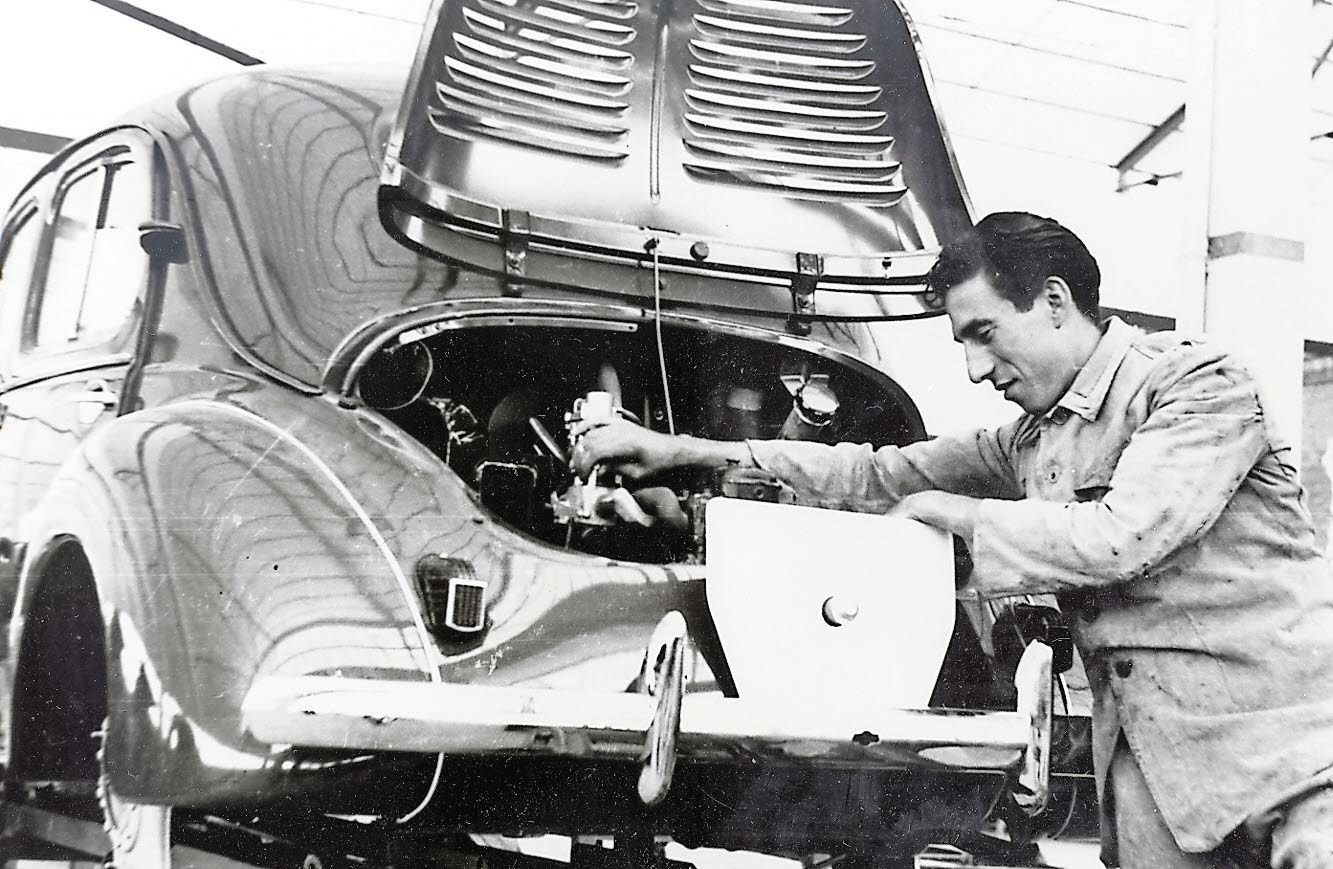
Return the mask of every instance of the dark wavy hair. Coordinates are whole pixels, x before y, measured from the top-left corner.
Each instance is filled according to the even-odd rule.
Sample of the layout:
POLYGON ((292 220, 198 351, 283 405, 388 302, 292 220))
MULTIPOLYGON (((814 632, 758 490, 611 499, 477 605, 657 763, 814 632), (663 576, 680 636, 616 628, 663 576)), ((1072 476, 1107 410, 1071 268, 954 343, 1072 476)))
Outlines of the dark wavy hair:
POLYGON ((926 279, 928 298, 941 305, 949 289, 982 273, 988 275, 997 291, 1020 311, 1029 311, 1039 295, 1046 277, 1058 276, 1068 284, 1076 308, 1095 323, 1100 321, 1099 291, 1101 276, 1097 262, 1079 237, 1055 220, 1024 212, 997 212, 986 216, 969 232, 945 245, 926 279))

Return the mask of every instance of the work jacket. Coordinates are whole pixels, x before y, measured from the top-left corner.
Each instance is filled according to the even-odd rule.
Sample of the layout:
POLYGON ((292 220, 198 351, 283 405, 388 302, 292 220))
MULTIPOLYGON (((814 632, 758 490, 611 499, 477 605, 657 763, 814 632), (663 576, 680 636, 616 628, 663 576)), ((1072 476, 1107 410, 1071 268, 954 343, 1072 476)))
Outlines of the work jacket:
POLYGON ((1333 575, 1319 550, 1290 449, 1271 426, 1253 379, 1234 359, 1204 342, 1169 332, 1145 335, 1114 318, 1066 394, 1050 412, 960 437, 943 437, 900 448, 751 441, 753 459, 793 488, 800 504, 864 511, 887 511, 906 493, 936 489, 982 498, 970 547, 975 567, 968 586, 983 597, 1053 593, 1068 612, 1093 693, 1094 762, 1100 787, 1122 732, 1177 843, 1186 851, 1209 851, 1235 828, 1333 771, 1333 575))

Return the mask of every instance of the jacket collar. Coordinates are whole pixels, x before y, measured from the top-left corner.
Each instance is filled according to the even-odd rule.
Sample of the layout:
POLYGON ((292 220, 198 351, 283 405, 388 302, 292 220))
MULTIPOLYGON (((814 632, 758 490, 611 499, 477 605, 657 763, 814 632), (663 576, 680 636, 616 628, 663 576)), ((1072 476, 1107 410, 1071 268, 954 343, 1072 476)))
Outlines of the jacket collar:
POLYGON ((1102 337, 1089 358, 1080 370, 1070 388, 1052 409, 1064 408, 1090 422, 1095 420, 1104 404, 1115 374, 1131 347, 1137 331, 1118 317, 1110 317, 1105 323, 1102 337))

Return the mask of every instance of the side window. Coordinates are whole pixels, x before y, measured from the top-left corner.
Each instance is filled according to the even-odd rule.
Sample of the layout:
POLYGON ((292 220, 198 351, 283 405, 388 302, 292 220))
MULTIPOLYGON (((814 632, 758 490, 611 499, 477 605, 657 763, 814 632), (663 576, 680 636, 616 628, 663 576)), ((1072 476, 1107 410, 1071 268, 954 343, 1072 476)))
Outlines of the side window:
POLYGON ((137 225, 149 216, 149 180, 146 167, 129 159, 129 154, 111 152, 72 175, 58 190, 54 204, 49 264, 41 292, 29 314, 30 326, 25 344, 25 351, 59 352, 112 342, 132 324, 135 303, 146 277, 147 258, 138 244, 137 225))

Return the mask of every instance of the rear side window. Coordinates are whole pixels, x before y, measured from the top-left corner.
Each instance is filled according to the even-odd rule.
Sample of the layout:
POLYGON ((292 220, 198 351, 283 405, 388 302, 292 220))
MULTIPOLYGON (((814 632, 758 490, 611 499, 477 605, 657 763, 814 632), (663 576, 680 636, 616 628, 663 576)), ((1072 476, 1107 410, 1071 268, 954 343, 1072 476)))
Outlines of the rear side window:
MULTIPOLYGON (((5 320, 18 302, 17 310, 22 310, 21 302, 28 292, 40 242, 40 224, 33 211, 18 218, 10 229, 0 231, 0 311, 5 312, 5 320)), ((7 322, 0 322, 0 329, 8 329, 7 322)))
POLYGON ((138 224, 150 216, 148 168, 124 155, 112 153, 69 177, 57 193, 53 209, 50 258, 41 293, 36 297, 26 349, 30 351, 59 352, 112 341, 130 325, 137 299, 147 273, 147 258, 138 243, 138 224))

